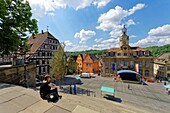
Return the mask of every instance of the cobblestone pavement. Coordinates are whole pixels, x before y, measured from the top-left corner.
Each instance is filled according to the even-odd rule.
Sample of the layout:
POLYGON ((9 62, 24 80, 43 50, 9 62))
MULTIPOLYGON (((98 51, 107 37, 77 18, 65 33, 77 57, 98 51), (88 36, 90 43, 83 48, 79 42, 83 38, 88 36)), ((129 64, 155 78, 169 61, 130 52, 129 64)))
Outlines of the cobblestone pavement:
POLYGON ((104 98, 102 97, 101 96, 100 87, 102 86, 106 86, 115 88, 115 95, 116 93, 115 99, 109 101, 113 101, 121 103, 127 105, 133 106, 136 108, 142 109, 148 111, 148 112, 159 113, 169 113, 170 109, 170 95, 167 95, 165 92, 165 88, 163 87, 163 83, 147 83, 147 85, 143 85, 139 84, 130 83, 114 82, 112 78, 111 78, 95 77, 97 78, 87 79, 80 79, 82 80, 84 84, 77 86, 78 88, 87 89, 95 92, 96 97, 100 98, 104 98), (130 85, 130 89, 128 89, 128 85, 130 85))
POLYGON ((70 112, 77 113, 114 113, 169 113, 170 109, 170 96, 165 93, 165 89, 163 88, 163 84, 152 83, 152 84, 148 83, 148 85, 132 84, 130 83, 113 82, 112 78, 105 78, 98 77, 90 79, 81 79, 84 84, 80 85, 76 85, 78 90, 77 95, 68 94, 69 92, 69 88, 66 84, 63 89, 58 92, 64 97, 56 103, 50 103, 40 98, 38 90, 31 89, 18 86, 0 83, 0 113, 56 113, 54 112, 63 113, 72 113, 70 112), (100 86, 114 87, 116 91, 116 95, 114 99, 109 100, 105 98, 101 97, 100 86), (91 91, 90 96, 87 96, 87 89, 91 91), (130 89, 127 88, 129 83, 130 85, 130 89), (96 92, 93 95, 92 92, 96 92))

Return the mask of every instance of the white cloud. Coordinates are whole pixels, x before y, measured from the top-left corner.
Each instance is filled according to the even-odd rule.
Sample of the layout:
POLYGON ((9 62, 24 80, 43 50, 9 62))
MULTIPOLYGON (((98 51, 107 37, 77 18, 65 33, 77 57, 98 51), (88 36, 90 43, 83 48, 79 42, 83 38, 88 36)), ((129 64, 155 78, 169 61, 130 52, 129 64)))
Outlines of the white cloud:
POLYGON ((168 25, 163 25, 163 26, 152 29, 148 32, 148 36, 145 38, 140 40, 135 43, 130 44, 133 46, 140 46, 144 47, 151 46, 158 46, 168 44, 170 44, 170 29, 169 31, 170 27, 170 24, 166 24, 168 25))
POLYGON ((96 38, 94 41, 97 43, 101 42, 103 38, 96 38))
POLYGON ((97 5, 97 8, 100 8, 105 6, 112 0, 96 0, 92 3, 95 5, 97 5))
POLYGON ((74 37, 76 38, 80 38, 80 42, 79 43, 81 44, 86 42, 87 40, 96 35, 96 32, 95 31, 91 31, 89 30, 85 31, 83 28, 79 33, 75 33, 74 37))
POLYGON ((64 43, 66 46, 67 47, 71 46, 72 45, 72 41, 71 43, 68 39, 67 41, 64 41, 64 43))
POLYGON ((84 45, 80 44, 82 45, 78 44, 73 44, 70 46, 66 46, 65 50, 68 51, 79 51, 90 50, 92 48, 86 45, 84 45))
POLYGON ((151 29, 148 34, 151 36, 170 36, 170 24, 166 24, 168 25, 164 25, 160 27, 154 28, 156 29, 151 29))
POLYGON ((138 3, 140 4, 138 4, 131 9, 129 9, 129 15, 134 14, 132 13, 136 13, 134 12, 141 9, 146 5, 144 4, 138 3))
POLYGON ((99 26, 95 27, 98 29, 100 29, 104 31, 110 31, 110 35, 113 37, 117 37, 121 35, 122 24, 124 23, 128 28, 131 25, 135 25, 135 23, 132 19, 125 21, 126 17, 127 17, 133 14, 138 10, 142 9, 145 5, 140 3, 136 5, 132 8, 128 10, 126 10, 119 6, 117 6, 113 9, 111 9, 107 12, 101 15, 98 19, 99 26))
POLYGON ((130 35, 132 36, 129 36, 129 38, 136 38, 138 36, 134 35, 130 35))
POLYGON ((70 7, 76 10, 77 10, 93 5, 97 5, 98 8, 103 7, 108 4, 111 0, 28 0, 32 9, 33 15, 37 18, 42 17, 44 15, 50 15, 54 16, 54 14, 52 14, 56 11, 55 10, 62 8, 70 7))

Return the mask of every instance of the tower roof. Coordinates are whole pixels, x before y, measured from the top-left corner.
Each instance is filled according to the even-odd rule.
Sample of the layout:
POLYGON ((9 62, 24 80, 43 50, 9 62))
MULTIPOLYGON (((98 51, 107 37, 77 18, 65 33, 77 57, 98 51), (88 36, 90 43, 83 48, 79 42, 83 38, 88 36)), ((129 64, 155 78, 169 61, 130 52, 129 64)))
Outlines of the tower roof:
POLYGON ((127 32, 127 30, 125 26, 125 24, 122 29, 122 32, 127 32))

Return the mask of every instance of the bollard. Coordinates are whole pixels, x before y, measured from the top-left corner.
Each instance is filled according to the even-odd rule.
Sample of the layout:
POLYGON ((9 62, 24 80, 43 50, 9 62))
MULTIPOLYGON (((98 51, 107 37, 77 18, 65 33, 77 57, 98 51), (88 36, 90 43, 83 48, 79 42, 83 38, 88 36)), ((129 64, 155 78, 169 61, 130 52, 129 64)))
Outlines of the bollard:
POLYGON ((72 94, 72 86, 70 84, 70 94, 72 94))
POLYGON ((130 85, 128 83, 128 89, 130 89, 130 85))
POLYGON ((94 91, 94 97, 96 97, 96 93, 94 91))
POLYGON ((77 94, 76 88, 76 84, 74 84, 74 86, 73 90, 75 95, 77 94))

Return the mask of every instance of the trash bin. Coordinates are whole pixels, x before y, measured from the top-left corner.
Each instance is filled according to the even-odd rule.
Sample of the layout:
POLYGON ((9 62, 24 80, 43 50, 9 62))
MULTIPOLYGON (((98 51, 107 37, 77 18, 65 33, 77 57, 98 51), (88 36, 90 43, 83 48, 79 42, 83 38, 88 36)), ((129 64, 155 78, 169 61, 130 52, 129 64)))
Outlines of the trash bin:
POLYGON ((162 79, 160 79, 160 83, 162 83, 162 79))
POLYGON ((166 82, 164 82, 164 85, 166 85, 166 82))

